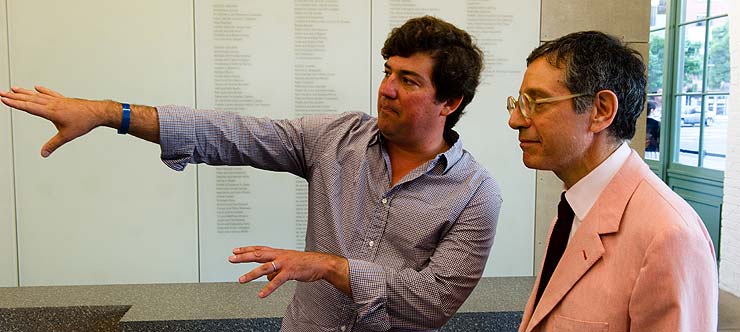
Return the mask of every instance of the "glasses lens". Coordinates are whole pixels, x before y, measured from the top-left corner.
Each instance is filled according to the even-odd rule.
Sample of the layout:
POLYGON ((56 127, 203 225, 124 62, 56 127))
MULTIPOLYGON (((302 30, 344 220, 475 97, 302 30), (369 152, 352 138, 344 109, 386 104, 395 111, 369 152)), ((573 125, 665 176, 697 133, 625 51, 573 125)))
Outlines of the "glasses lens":
POLYGON ((507 104, 506 106, 509 113, 511 113, 515 110, 516 106, 516 100, 511 96, 510 95, 507 99, 507 104))
POLYGON ((521 94, 518 99, 519 107, 524 117, 529 117, 530 113, 530 104, 531 102, 528 95, 524 94, 521 94))

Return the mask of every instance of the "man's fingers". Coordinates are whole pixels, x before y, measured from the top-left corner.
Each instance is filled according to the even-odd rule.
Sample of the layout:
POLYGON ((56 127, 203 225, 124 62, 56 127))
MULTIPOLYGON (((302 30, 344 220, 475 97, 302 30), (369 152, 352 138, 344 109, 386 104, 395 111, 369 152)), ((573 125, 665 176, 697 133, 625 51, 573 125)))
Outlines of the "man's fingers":
POLYGON ((232 251, 233 254, 239 254, 249 252, 251 247, 236 247, 238 248, 234 248, 232 251))
POLYGON ((51 95, 45 94, 40 93, 33 90, 26 89, 18 87, 13 87, 7 97, 20 100, 27 101, 38 104, 45 105, 52 99, 56 99, 57 97, 51 95))
POLYGON ((11 92, 4 92, 0 93, 2 97, 2 102, 7 105, 18 110, 25 111, 31 114, 45 118, 50 120, 51 113, 48 108, 47 105, 52 97, 46 95, 42 95, 33 91, 17 87, 13 87, 11 92))
POLYGON ((229 257, 229 261, 233 263, 254 262, 264 263, 238 278, 240 283, 246 283, 254 280, 262 276, 267 276, 269 283, 257 294, 261 299, 268 296, 287 281, 291 279, 293 274, 290 269, 295 270, 295 263, 300 265, 299 261, 303 258, 305 253, 301 253, 296 251, 279 249, 261 246, 249 246, 247 247, 240 247, 233 249, 234 255, 229 257), (276 261, 277 257, 281 257, 279 262, 276 261))
POLYGON ((17 94, 30 95, 37 93, 32 90, 27 89, 15 86, 13 86, 12 88, 11 86, 11 91, 17 94))
POLYGON ((279 273, 257 294, 261 298, 265 298, 271 294, 280 287, 288 280, 287 273, 279 273))
POLYGON ((269 263, 265 263, 267 264, 262 264, 256 268, 245 274, 239 278, 239 283, 247 283, 256 279, 262 276, 267 275, 274 273, 273 266, 269 263))
POLYGON ((48 88, 41 86, 35 86, 36 91, 37 91, 43 94, 53 96, 53 97, 64 98, 64 96, 57 92, 48 88))
POLYGON ((54 97, 36 92, 36 91, 18 87, 11 88, 12 93, 10 96, 10 98, 23 100, 41 104, 46 104, 50 99, 54 97))
POLYGON ((240 247, 234 248, 232 252, 235 254, 240 254, 250 252, 259 252, 267 250, 272 250, 273 248, 265 246, 248 246, 244 247, 240 247))
POLYGON ((59 133, 58 133, 50 139, 42 148, 41 153, 42 157, 46 158, 47 157, 53 152, 68 141, 59 133))
POLYGON ((263 253, 257 254, 254 252, 246 252, 248 253, 236 254, 231 256, 227 259, 232 263, 245 263, 252 262, 265 263, 275 259, 276 255, 273 253, 263 253))
POLYGON ((42 105, 35 103, 27 101, 19 100, 14 98, 2 97, 1 99, 4 104, 12 108, 19 110, 24 111, 30 114, 44 118, 49 119, 51 112, 42 105))
POLYGON ((276 258, 281 251, 270 247, 262 246, 248 246, 246 247, 240 247, 232 249, 233 255, 229 257, 229 261, 233 263, 254 262, 258 262, 262 263, 267 262, 276 258))

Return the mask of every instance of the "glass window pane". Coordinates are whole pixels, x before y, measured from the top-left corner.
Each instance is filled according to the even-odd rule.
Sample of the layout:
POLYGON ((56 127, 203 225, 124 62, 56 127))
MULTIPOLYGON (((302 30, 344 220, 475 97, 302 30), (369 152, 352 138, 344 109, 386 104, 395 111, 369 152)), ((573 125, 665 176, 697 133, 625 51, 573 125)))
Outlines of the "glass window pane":
POLYGON ((666 4, 667 0, 651 0, 651 6, 650 29, 651 31, 657 29, 666 27, 667 13, 667 8, 666 4))
POLYGON ((707 10, 707 0, 683 0, 682 13, 680 23, 693 21, 706 18, 707 10))
POLYGON ((663 88, 664 59, 665 49, 665 30, 661 30, 650 33, 649 46, 648 77, 648 93, 658 93, 662 92, 663 88))
POLYGON ((693 166, 698 166, 698 152, 700 135, 701 115, 701 96, 678 96, 676 99, 676 111, 680 116, 678 156, 677 161, 682 164, 693 166))
POLYGON ((738 1, 736 0, 711 0, 710 7, 710 16, 716 16, 721 15, 728 14, 731 1, 738 1))
POLYGON ((727 125, 728 101, 729 99, 727 95, 709 95, 705 97, 705 107, 703 141, 703 146, 705 153, 702 167, 720 170, 725 170, 725 158, 727 151, 727 125))
POLYGON ((702 22, 680 27, 681 48, 679 51, 678 74, 677 79, 680 93, 693 92, 701 92, 703 83, 704 40, 705 36, 705 23, 702 22))
POLYGON ((645 146, 645 159, 659 160, 660 142, 660 127, 662 115, 662 95, 654 95, 652 96, 648 96, 647 109, 646 137, 645 146))
POLYGON ((709 32, 707 65, 706 69, 707 81, 707 91, 716 92, 729 92, 730 80, 730 62, 729 39, 728 26, 729 20, 727 16, 709 21, 709 32))

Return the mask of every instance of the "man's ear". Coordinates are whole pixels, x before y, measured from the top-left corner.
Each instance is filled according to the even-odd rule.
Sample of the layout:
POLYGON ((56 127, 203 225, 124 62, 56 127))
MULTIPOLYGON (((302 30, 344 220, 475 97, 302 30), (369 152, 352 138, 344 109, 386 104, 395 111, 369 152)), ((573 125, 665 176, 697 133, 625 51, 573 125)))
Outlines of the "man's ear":
POLYGON ((595 133, 601 132, 610 126, 616 116, 618 108, 618 99, 615 93, 610 90, 602 90, 597 92, 594 98, 592 113, 591 118, 590 130, 595 133))
POLYGON ((455 112, 460 105, 462 101, 463 97, 461 95, 460 97, 454 98, 450 98, 445 101, 444 102, 443 108, 440 115, 445 116, 447 116, 455 112))

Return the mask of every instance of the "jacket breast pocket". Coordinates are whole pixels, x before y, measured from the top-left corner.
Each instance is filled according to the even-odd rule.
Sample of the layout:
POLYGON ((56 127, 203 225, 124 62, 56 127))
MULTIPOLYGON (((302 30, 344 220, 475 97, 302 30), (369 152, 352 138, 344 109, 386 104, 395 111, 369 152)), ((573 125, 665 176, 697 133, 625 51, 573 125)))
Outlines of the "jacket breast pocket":
POLYGON ((558 315, 557 315, 552 318, 553 322, 552 327, 552 332, 609 332, 609 324, 606 322, 596 322, 579 320, 558 315))

